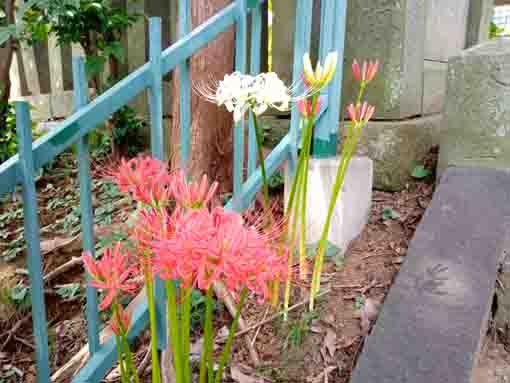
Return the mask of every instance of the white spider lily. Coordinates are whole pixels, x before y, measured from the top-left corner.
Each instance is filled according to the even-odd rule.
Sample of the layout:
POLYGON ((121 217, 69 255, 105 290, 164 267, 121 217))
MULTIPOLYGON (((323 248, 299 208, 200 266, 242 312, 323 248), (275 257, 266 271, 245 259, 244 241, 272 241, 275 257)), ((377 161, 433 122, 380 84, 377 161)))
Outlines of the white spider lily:
POLYGON ((320 62, 317 63, 315 71, 313 69, 311 62, 310 57, 308 53, 305 54, 303 58, 303 65, 304 79, 306 84, 311 87, 317 89, 323 88, 326 85, 331 81, 335 73, 337 65, 338 57, 337 52, 331 52, 327 55, 323 68, 320 62))
POLYGON ((256 76, 235 72, 224 76, 223 80, 218 83, 216 87, 202 87, 198 89, 200 94, 210 101, 220 105, 224 105, 228 111, 234 113, 234 119, 236 122, 241 120, 246 112, 250 110, 257 115, 264 113, 269 108, 273 108, 283 111, 288 110, 291 99, 291 92, 279 78, 275 73, 262 73, 256 76))

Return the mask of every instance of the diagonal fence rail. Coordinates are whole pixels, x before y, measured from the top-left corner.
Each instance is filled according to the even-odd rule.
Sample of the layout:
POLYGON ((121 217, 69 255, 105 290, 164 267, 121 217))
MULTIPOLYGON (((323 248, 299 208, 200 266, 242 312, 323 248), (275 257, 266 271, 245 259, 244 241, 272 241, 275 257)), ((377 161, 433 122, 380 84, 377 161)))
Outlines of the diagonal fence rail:
MULTIPOLYGON (((93 218, 88 134, 111 115, 144 91, 149 90, 151 146, 152 156, 164 159, 163 136, 162 77, 180 65, 181 158, 184 166, 190 157, 191 87, 189 58, 219 34, 235 24, 236 31, 236 70, 246 73, 248 69, 247 60, 248 16, 251 20, 250 73, 259 73, 262 20, 262 0, 235 0, 203 24, 191 30, 190 0, 179 0, 179 40, 164 51, 161 50, 161 19, 149 18, 149 62, 145 64, 89 103, 87 97, 87 82, 83 58, 73 58, 73 75, 76 112, 61 123, 59 127, 32 143, 30 111, 27 102, 16 102, 17 130, 20 153, 0 165, 0 196, 13 191, 17 185, 22 185, 24 206, 24 232, 27 245, 27 257, 31 286, 33 327, 36 347, 37 379, 39 383, 50 383, 50 376, 47 328, 36 191, 34 173, 73 144, 77 144, 79 169, 82 236, 84 250, 94 251, 93 218)), ((326 124, 336 143, 341 90, 346 0, 322 0, 321 25, 325 26, 321 32, 321 42, 319 55, 322 59, 330 49, 338 51, 340 64, 336 76, 327 91, 328 101, 321 112, 320 124, 326 124)), ((87 363, 72 380, 76 383, 95 383, 101 381, 117 359, 115 340, 111 338, 101 344, 99 337, 100 320, 99 320, 96 289, 89 286, 86 291, 86 303, 87 333, 90 357, 87 363)), ((234 195, 226 207, 237 210, 245 209, 251 204, 262 183, 261 169, 257 167, 255 135, 252 121, 249 122, 248 171, 247 179, 243 182, 244 137, 244 121, 234 127, 234 195)), ((311 0, 297 0, 296 19, 294 79, 297 83, 301 75, 301 57, 309 50, 312 18, 311 0)), ((299 136, 299 114, 293 107, 291 129, 266 159, 267 172, 270 176, 287 159, 291 168, 297 155, 299 136)), ((142 300, 135 309, 129 334, 132 342, 148 324, 148 306, 146 300, 142 300)), ((164 289, 156 282, 157 309, 159 322, 160 339, 164 339, 164 289)), ((329 155, 336 154, 329 144, 329 155)))

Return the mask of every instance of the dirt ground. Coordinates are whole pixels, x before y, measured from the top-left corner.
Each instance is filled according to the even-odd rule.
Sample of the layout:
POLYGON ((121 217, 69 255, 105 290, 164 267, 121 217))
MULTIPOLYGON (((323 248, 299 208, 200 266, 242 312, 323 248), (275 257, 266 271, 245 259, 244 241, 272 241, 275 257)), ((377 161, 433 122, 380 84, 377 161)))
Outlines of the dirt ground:
MULTIPOLYGON (((323 274, 320 298, 314 313, 307 312, 307 280, 293 285, 291 305, 299 305, 290 312, 289 321, 285 322, 280 317, 268 322, 276 310, 268 305, 262 306, 250 300, 242 314, 248 326, 254 329, 235 339, 232 366, 227 375, 231 382, 244 383, 280 382, 297 383, 347 383, 363 346, 364 339, 375 322, 381 305, 406 255, 409 242, 433 194, 433 177, 411 182, 404 191, 397 193, 374 192, 371 213, 368 224, 360 235, 343 254, 333 252, 327 259, 323 274), (249 339, 258 355, 261 364, 255 366, 247 350, 245 337, 249 339)), ((83 311, 84 299, 82 294, 65 299, 56 292, 60 285, 83 283, 83 272, 80 266, 76 266, 47 283, 46 293, 50 340, 51 366, 54 372, 86 344, 86 325, 83 311)), ((44 269, 46 274, 79 255, 79 239, 67 244, 66 240, 74 237, 78 223, 72 220, 56 222, 55 216, 70 216, 77 201, 76 193, 66 200, 70 188, 75 189, 75 172, 68 178, 42 182, 38 186, 46 189, 51 181, 53 187, 41 195, 41 206, 53 203, 57 209, 42 208, 41 226, 50 228, 43 236, 47 251, 44 257, 44 269)), ((0 300, 0 383, 36 382, 29 305, 15 307, 0 300), (10 330, 17 325, 16 333, 11 334, 10 330), (6 372, 12 374, 5 379, 6 372)), ((474 383, 510 383, 510 354, 492 337, 488 337, 482 349, 481 357, 475 373, 474 383)), ((124 220, 125 216, 119 213, 120 196, 111 191, 107 184, 99 182, 94 188, 94 202, 97 207, 105 206, 106 198, 111 209, 104 211, 97 228, 124 220)), ((7 262, 0 256, 0 287, 4 290, 27 280, 23 256, 7 262)), ((22 223, 21 217, 17 216, 4 224, 3 231, 8 234, 0 244, 0 249, 4 255, 7 249, 15 249, 17 236, 22 223)), ((139 338, 135 347, 136 363, 139 367, 147 361, 149 338, 145 331, 139 338)), ((230 324, 231 317, 224 308, 218 312, 216 329, 230 324)), ((0 206, 0 214, 4 214, 13 207, 19 210, 19 203, 0 206)), ((193 342, 199 348, 201 329, 195 330, 193 342)), ((150 382, 150 365, 144 371, 143 381, 150 382)), ((116 382, 115 373, 107 381, 116 382)), ((221 346, 221 336, 216 343, 221 346)), ((281 191, 275 197, 281 199, 281 191)))

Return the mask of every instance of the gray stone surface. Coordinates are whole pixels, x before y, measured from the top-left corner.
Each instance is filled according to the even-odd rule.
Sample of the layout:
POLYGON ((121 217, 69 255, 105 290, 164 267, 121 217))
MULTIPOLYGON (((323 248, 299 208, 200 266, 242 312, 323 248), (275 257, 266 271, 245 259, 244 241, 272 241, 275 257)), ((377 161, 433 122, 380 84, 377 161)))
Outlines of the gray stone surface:
MULTIPOLYGON (((439 133, 441 122, 441 115, 435 115, 402 121, 371 121, 366 128, 358 144, 357 154, 361 156, 367 156, 374 161, 374 177, 373 182, 374 188, 380 190, 397 191, 402 190, 411 179, 410 174, 416 165, 422 164, 431 149, 439 144, 439 133)), ((288 119, 264 116, 260 121, 266 132, 265 138, 267 147, 275 147, 288 131, 290 123, 288 119)))
POLYGON ((444 120, 441 131, 441 147, 439 165, 440 171, 449 165, 468 166, 480 166, 498 168, 508 168, 510 164, 510 39, 497 39, 474 47, 463 52, 458 56, 451 59, 449 65, 447 95, 444 110, 444 120))
POLYGON ((507 228, 507 219, 510 212, 510 172, 491 169, 450 168, 446 172, 410 244, 406 259, 386 299, 372 334, 368 337, 350 383, 470 383, 472 367, 476 360, 482 335, 489 315, 500 256, 502 252, 507 228))
POLYGON ((427 115, 441 112, 445 98, 446 92, 447 63, 424 60, 424 82, 423 99, 422 114, 427 115))
POLYGON ((365 129, 359 142, 357 152, 362 155, 366 155, 374 161, 374 188, 381 190, 396 191, 402 190, 411 179, 411 174, 415 166, 422 164, 425 158, 433 147, 437 145, 439 140, 439 130, 441 122, 441 116, 435 115, 426 117, 406 120, 404 121, 370 122, 365 129))
POLYGON ((343 99, 346 103, 356 99, 357 85, 349 68, 354 58, 361 59, 379 59, 381 63, 381 70, 370 87, 367 100, 376 106, 376 119, 400 119, 420 115, 422 107, 424 46, 425 37, 425 0, 358 0, 348 2, 347 31, 345 53, 345 66, 343 90, 343 99))
POLYGON ((470 0, 426 0, 426 24, 425 47, 425 59, 437 61, 447 61, 449 57, 457 54, 465 48, 467 20, 470 0))
MULTIPOLYGON (((296 9, 296 0, 278 0, 273 2, 273 21, 272 60, 273 70, 288 84, 292 84, 292 70, 294 50, 294 40, 296 9)), ((311 41, 312 48, 311 50, 313 58, 319 45, 320 0, 315 0, 313 6, 314 11, 311 41)))
POLYGON ((468 17, 466 40, 466 47, 468 48, 488 40, 489 38, 489 28, 493 15, 494 9, 494 0, 470 0, 470 5, 468 17))

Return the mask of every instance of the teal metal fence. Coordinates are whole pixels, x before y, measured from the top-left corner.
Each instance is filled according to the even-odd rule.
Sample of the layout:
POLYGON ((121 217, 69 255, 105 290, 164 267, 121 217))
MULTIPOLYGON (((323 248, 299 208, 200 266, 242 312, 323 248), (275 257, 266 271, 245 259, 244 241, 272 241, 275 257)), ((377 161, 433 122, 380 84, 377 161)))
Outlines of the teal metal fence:
MULTIPOLYGON (((50 383, 47 323, 46 317, 36 190, 33 173, 72 145, 77 144, 79 169, 82 236, 84 250, 94 251, 93 218, 88 134, 115 112, 145 90, 149 90, 151 145, 152 156, 164 159, 163 136, 162 77, 180 65, 180 76, 181 158, 185 167, 190 156, 191 88, 189 58, 199 49, 234 24, 236 29, 236 71, 247 72, 247 35, 248 16, 251 18, 250 72, 256 74, 260 71, 262 16, 262 0, 235 0, 200 26, 191 31, 190 0, 179 0, 179 40, 163 52, 161 48, 161 22, 159 18, 149 18, 149 61, 91 102, 87 98, 87 82, 83 57, 73 58, 73 76, 76 112, 54 130, 32 143, 32 126, 28 103, 16 102, 17 130, 20 153, 0 165, 0 196, 14 190, 17 185, 22 185, 24 208, 24 231, 27 248, 27 259, 31 284, 33 328, 36 348, 37 378, 38 383, 50 383)), ((336 50, 339 54, 339 64, 337 73, 329 88, 324 90, 328 100, 322 110, 317 132, 319 156, 335 155, 339 115, 345 26, 346 0, 321 0, 321 40, 319 56, 323 59, 329 50, 336 50)), ((72 380, 76 383, 98 383, 115 363, 117 355, 113 337, 101 343, 99 337, 100 324, 96 290, 89 286, 86 291, 86 307, 87 331, 90 357, 87 363, 72 380)), ((261 170, 256 167, 256 144, 252 121, 249 123, 247 179, 243 182, 244 136, 244 123, 237 124, 234 129, 234 195, 226 207, 237 210, 245 209, 251 204, 262 183, 261 170)), ((294 66, 294 81, 299 83, 303 54, 309 50, 312 18, 312 0, 297 0, 294 66)), ((270 176, 288 158, 291 170, 297 156, 299 137, 299 113, 293 107, 291 129, 266 159, 267 172, 270 176)), ((134 310, 129 340, 134 340, 148 323, 148 307, 145 299, 134 310)), ((164 299, 162 286, 157 281, 156 286, 160 339, 164 340, 164 299)))

